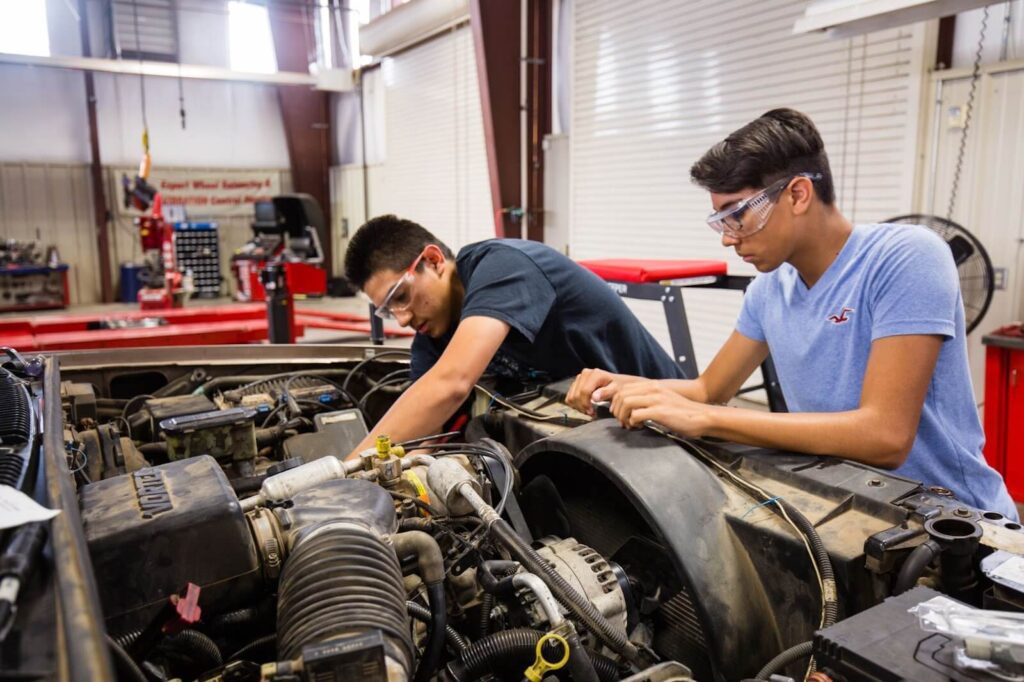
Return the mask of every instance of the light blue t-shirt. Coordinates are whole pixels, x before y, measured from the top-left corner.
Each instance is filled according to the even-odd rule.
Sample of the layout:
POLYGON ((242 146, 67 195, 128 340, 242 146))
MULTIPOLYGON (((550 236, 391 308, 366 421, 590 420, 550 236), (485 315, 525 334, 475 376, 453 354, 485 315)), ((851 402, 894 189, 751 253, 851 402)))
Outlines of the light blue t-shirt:
POLYGON ((893 473, 952 490, 965 503, 1017 519, 1017 512, 999 473, 986 464, 982 452, 984 434, 974 400, 966 351, 964 314, 957 272, 949 247, 934 233, 920 226, 878 224, 856 226, 834 262, 810 290, 788 262, 774 271, 758 276, 748 288, 736 329, 751 340, 767 341, 789 409, 794 412, 837 412, 857 409, 872 342, 879 338, 901 335, 932 334, 945 337, 925 400, 915 441, 907 460, 893 473))

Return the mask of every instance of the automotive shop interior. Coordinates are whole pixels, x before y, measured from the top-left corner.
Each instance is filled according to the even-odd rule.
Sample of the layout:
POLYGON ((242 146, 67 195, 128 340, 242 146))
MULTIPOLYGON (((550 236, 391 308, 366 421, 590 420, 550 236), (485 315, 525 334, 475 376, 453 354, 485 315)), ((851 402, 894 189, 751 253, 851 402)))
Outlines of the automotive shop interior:
POLYGON ((0 0, 0 682, 541 682, 1024 682, 1024 0, 0 0))

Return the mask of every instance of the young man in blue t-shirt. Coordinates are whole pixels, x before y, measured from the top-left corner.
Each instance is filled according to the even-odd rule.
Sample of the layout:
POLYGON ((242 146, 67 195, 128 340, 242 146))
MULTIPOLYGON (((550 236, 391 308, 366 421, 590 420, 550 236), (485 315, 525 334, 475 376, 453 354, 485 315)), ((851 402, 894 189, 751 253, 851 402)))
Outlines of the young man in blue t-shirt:
POLYGON ((761 273, 748 288, 736 329, 705 371, 697 380, 651 382, 594 369, 580 373, 569 394, 569 403, 588 411, 591 400, 611 400, 611 410, 625 426, 635 427, 650 419, 688 437, 712 436, 765 447, 848 458, 951 490, 964 502, 1017 519, 1017 512, 999 474, 986 464, 982 454, 984 436, 974 400, 967 359, 964 316, 956 267, 946 243, 924 227, 896 225, 853 225, 837 210, 829 163, 818 131, 805 115, 789 109, 771 110, 712 147, 691 169, 691 178, 710 192, 714 212, 707 221, 729 247, 761 273), (722 406, 771 352, 790 413, 770 413, 722 406))
POLYGON ((410 369, 414 382, 351 455, 371 446, 376 433, 386 433, 398 441, 436 434, 467 398, 484 372, 538 383, 572 377, 585 368, 594 367, 652 378, 683 377, 679 368, 603 280, 551 248, 535 242, 513 239, 492 239, 463 247, 456 256, 428 230, 411 221, 387 215, 372 219, 354 234, 345 256, 346 277, 375 303, 378 315, 415 330, 410 369))

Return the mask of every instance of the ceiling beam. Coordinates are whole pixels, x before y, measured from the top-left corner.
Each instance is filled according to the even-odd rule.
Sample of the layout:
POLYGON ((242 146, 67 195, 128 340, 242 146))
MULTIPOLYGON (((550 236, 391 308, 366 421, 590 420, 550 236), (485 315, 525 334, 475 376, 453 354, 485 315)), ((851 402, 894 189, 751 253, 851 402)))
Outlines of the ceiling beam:
POLYGON ((324 70, 315 75, 300 70, 269 73, 242 72, 220 67, 184 64, 165 62, 109 59, 84 56, 43 56, 6 53, 0 52, 0 63, 18 64, 22 65, 85 71, 172 78, 242 82, 275 85, 311 87, 320 90, 341 92, 353 90, 351 73, 338 69, 324 70))

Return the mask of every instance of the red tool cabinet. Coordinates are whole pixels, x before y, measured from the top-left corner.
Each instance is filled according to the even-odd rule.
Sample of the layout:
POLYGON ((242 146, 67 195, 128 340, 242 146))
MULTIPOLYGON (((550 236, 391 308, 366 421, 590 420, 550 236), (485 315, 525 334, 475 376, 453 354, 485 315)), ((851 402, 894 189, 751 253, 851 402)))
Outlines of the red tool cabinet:
POLYGON ((1024 335, 1011 334, 1013 328, 1005 328, 984 337, 982 341, 986 347, 985 402, 984 422, 986 442, 984 451, 987 461, 1003 475, 1010 493, 1016 502, 1024 502, 1024 335))

